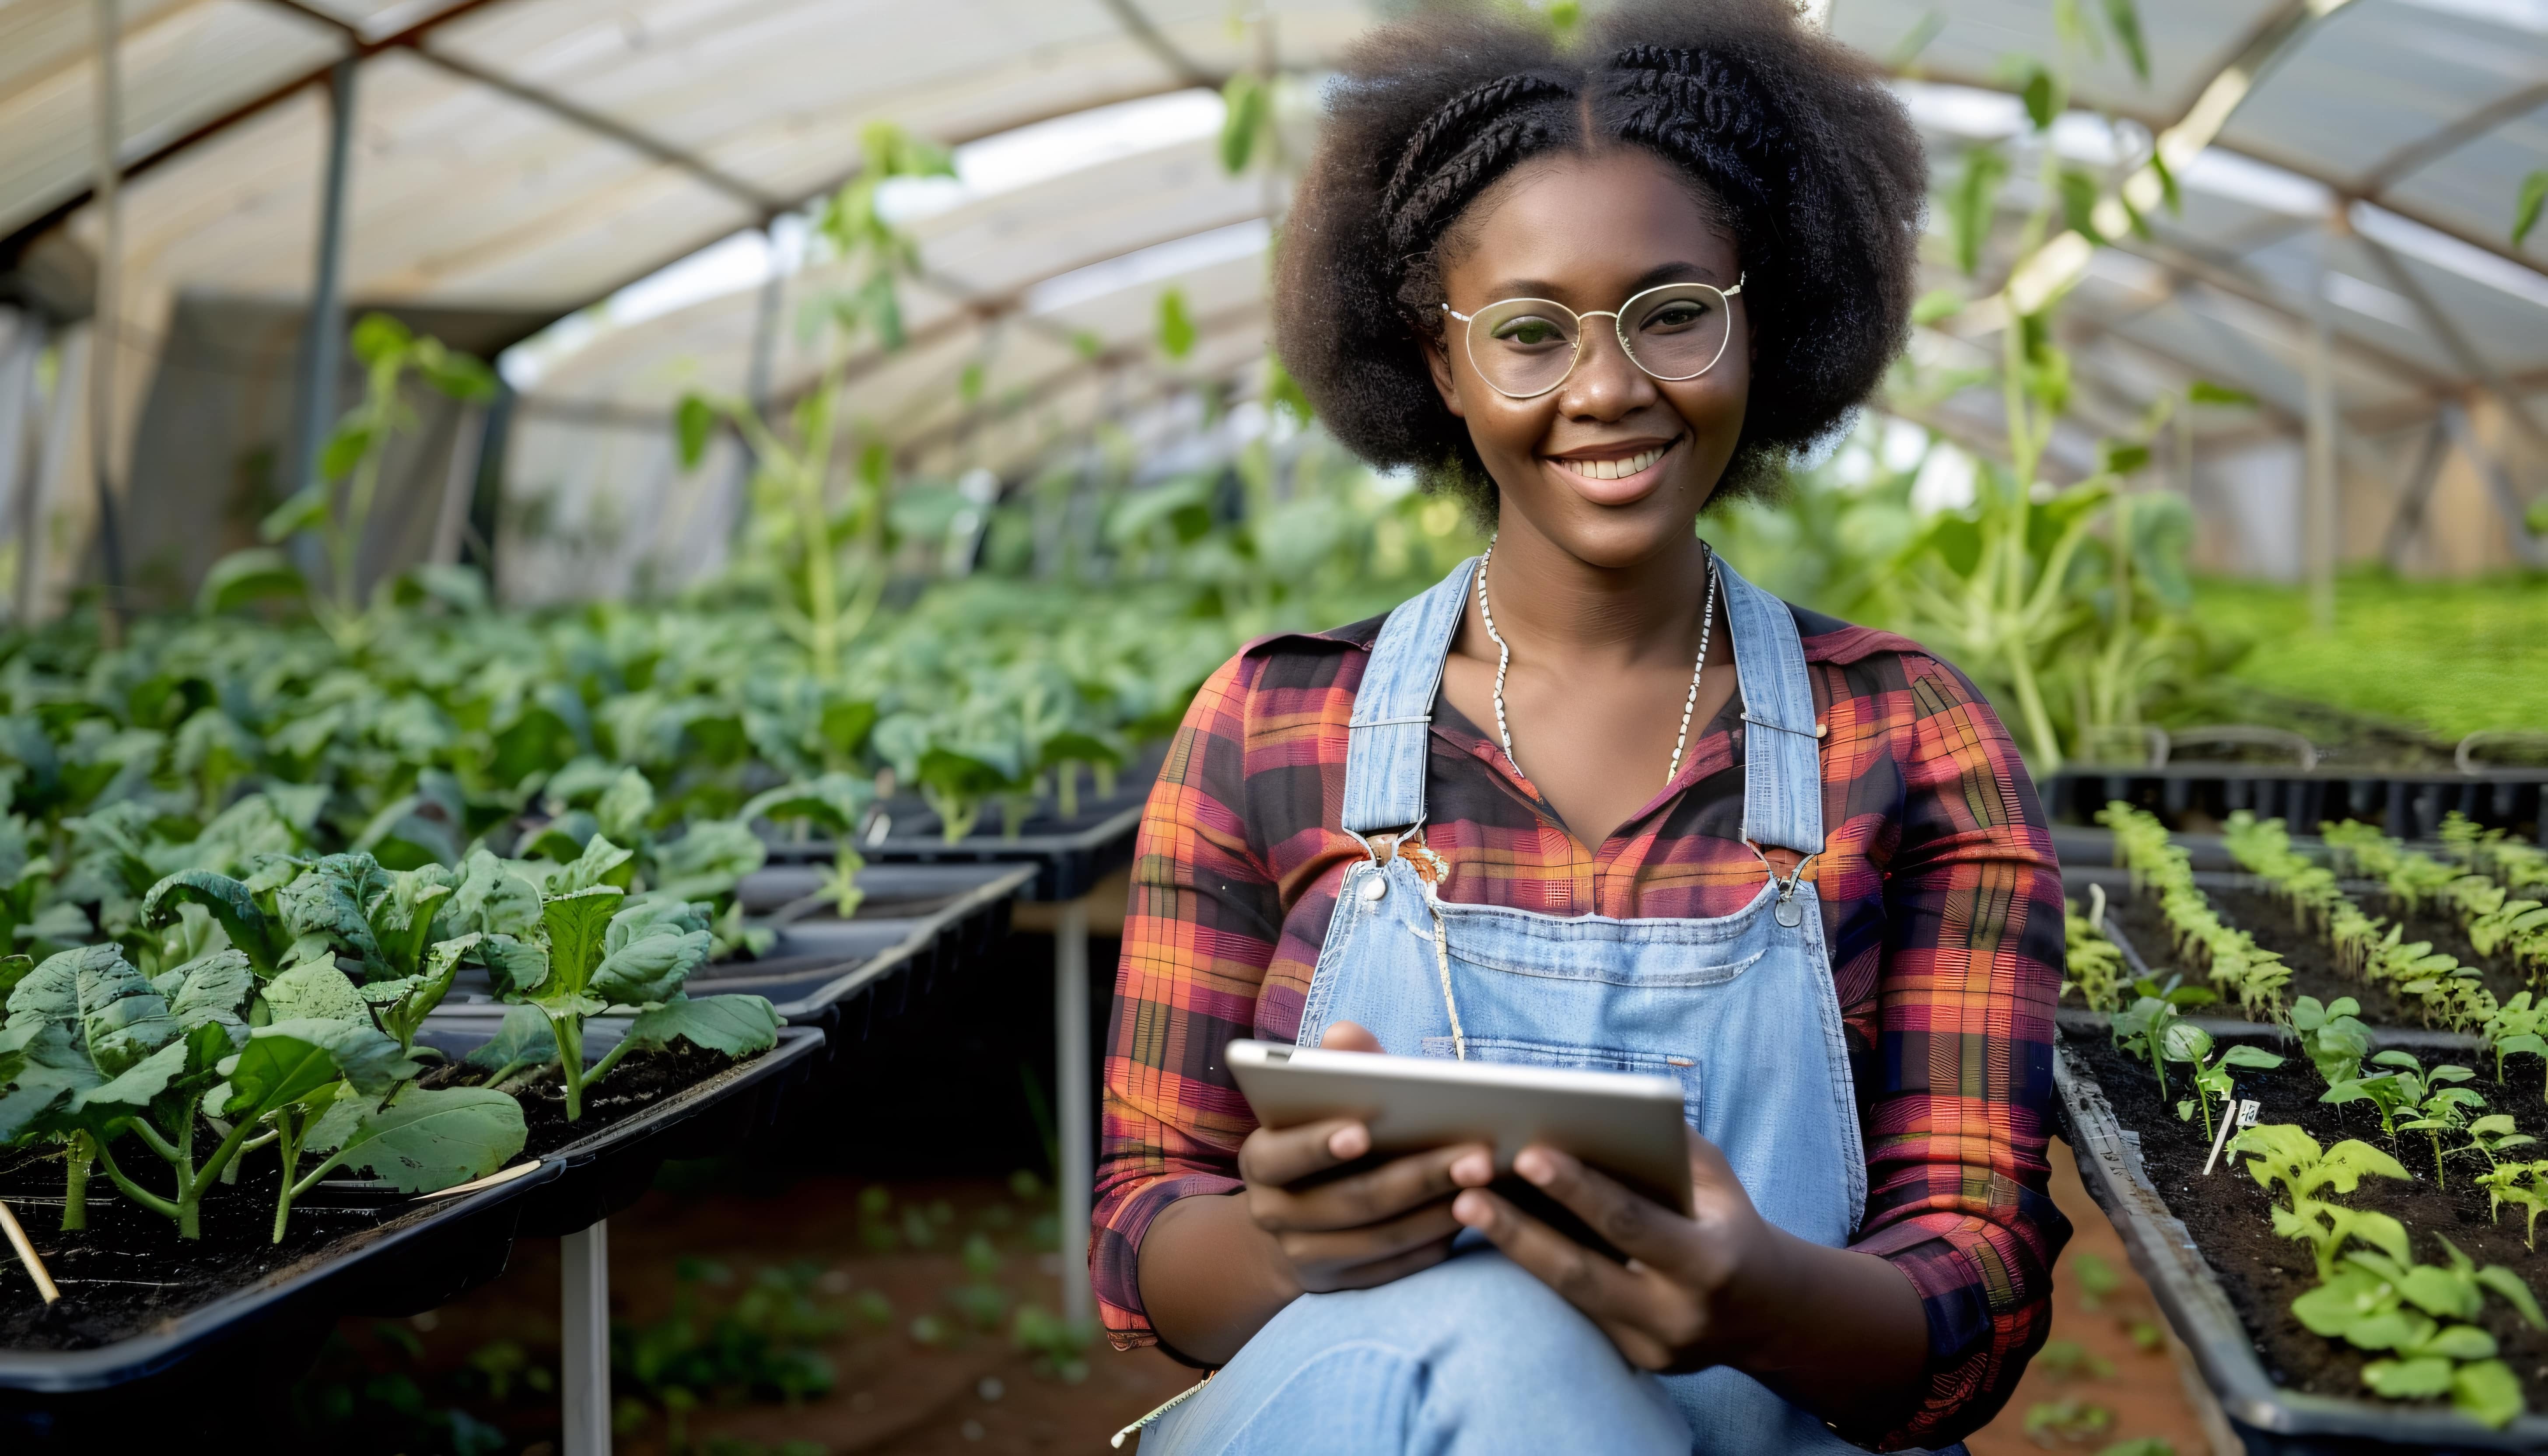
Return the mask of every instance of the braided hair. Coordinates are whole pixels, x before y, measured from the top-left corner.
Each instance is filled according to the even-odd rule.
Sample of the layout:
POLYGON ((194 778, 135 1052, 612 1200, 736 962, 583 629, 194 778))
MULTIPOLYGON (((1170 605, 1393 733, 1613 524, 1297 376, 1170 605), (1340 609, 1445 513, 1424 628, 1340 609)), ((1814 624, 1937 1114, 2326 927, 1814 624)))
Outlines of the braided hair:
POLYGON ((1774 487, 1787 458, 1832 428, 1876 387, 1906 335, 1925 187, 1925 159, 1911 125, 1871 64, 1802 24, 1784 0, 1630 0, 1593 21, 1581 47, 1563 51, 1541 27, 1495 15, 1436 12, 1377 32, 1356 49, 1331 93, 1329 124, 1286 227, 1277 266, 1275 324, 1278 352, 1333 433, 1374 464, 1417 468, 1429 488, 1453 490, 1491 519, 1497 492, 1462 423, 1441 405, 1421 351, 1442 341, 1443 269, 1466 250, 1477 202, 1529 158, 1621 145, 1644 147, 1672 163, 1740 252, 1756 358, 1743 431, 1715 498, 1721 501, 1774 487))

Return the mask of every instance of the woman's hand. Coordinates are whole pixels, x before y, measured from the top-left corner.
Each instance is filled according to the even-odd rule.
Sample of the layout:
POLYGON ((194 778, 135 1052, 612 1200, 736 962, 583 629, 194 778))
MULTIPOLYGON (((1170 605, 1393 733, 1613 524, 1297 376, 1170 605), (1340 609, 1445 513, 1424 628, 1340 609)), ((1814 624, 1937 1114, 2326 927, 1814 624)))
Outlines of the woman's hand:
MULTIPOLYGON (((1485 1181, 1492 1169, 1490 1148, 1474 1142, 1410 1154, 1347 1175, 1325 1176, 1371 1150, 1370 1131, 1356 1120, 1330 1120, 1280 1130, 1260 1128, 1242 1142, 1237 1159, 1249 1218, 1274 1239, 1301 1292, 1325 1292, 1382 1285, 1441 1261, 1463 1227, 1452 1211, 1452 1198, 1467 1184, 1485 1181)), ((1351 1023, 1337 1023, 1321 1039, 1322 1049, 1380 1051, 1372 1034, 1351 1023)))
POLYGON ((1817 1414, 1852 1430, 1874 1430, 1897 1422, 1916 1393, 1927 1351, 1926 1313, 1908 1280, 1880 1258, 1813 1244, 1775 1228, 1760 1215, 1721 1152, 1693 1132, 1688 1136, 1694 1214, 1690 1219, 1642 1197, 1565 1153, 1539 1145, 1517 1155, 1514 1172, 1574 1212, 1629 1259, 1624 1265, 1572 1239, 1483 1187, 1473 1165, 1459 1168, 1465 1188, 1451 1206, 1460 1224, 1476 1228, 1591 1318, 1634 1365, 1675 1374, 1723 1365, 1743 1370, 1817 1414))
MULTIPOLYGON (((1370 1151, 1370 1131, 1357 1122, 1331 1121, 1298 1128, 1255 1131, 1239 1148, 1239 1169, 1246 1186, 1235 1197, 1182 1197, 1159 1213, 1141 1246, 1138 1276, 1147 1314, 1161 1339, 1188 1359, 1210 1364, 1226 1363, 1272 1318, 1303 1293, 1373 1287, 1438 1263, 1461 1228, 1450 1205, 1459 1188, 1487 1182, 1492 1173, 1492 1156, 1484 1145, 1435 1149, 1339 1176, 1334 1170, 1370 1151)), ((1379 1051, 1379 1042, 1357 1025, 1339 1022, 1327 1031, 1320 1045, 1327 1049, 1379 1051)))

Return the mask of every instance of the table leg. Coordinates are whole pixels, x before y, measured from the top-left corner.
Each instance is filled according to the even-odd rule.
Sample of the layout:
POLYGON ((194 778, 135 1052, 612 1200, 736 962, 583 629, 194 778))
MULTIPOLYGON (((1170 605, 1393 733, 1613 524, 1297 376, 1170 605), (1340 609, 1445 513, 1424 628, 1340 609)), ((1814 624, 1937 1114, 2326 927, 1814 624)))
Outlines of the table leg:
POLYGON ((1063 1279, 1062 1304, 1065 1318, 1075 1322, 1094 1320, 1093 1298, 1086 1258, 1094 1176, 1092 1085, 1088 1031, 1088 905, 1085 898, 1060 905, 1055 937, 1056 1102, 1059 1141, 1059 1238, 1063 1279))
POLYGON ((565 1456, 608 1456, 612 1448, 609 1348, 608 1268, 606 1221, 600 1221, 562 1238, 562 1399, 565 1456))

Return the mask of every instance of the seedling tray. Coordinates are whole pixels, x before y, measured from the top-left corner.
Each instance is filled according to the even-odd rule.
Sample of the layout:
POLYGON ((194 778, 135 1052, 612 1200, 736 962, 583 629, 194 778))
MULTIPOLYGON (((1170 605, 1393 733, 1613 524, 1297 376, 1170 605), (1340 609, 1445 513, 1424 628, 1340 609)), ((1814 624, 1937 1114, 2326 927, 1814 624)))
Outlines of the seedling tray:
MULTIPOLYGON (((2087 1190, 2116 1227, 2132 1261, 2253 1456, 2365 1456, 2377 1452, 2548 1451, 2548 1417, 2534 1411, 2502 1431, 2492 1430, 2445 1408, 2405 1406, 2290 1389, 2274 1382, 2231 1294, 2149 1174, 2140 1135, 2124 1127, 2068 1033, 2056 1052, 2054 1074, 2062 1136, 2073 1147, 2087 1190)), ((2262 1193, 2242 1170, 2224 1165, 2211 1176, 2221 1193, 2262 1206, 2262 1193)), ((2418 1258, 2436 1258, 2430 1223, 2410 1221, 2418 1258)), ((2520 1371, 2535 1402, 2542 1384, 2531 1369, 2520 1371)), ((2305 1270, 2310 1254, 2295 1242, 2288 1258, 2305 1270)), ((2268 1107, 2265 1121, 2281 1121, 2288 1110, 2268 1107)), ((2536 1259, 2510 1265, 2529 1275, 2536 1259)), ((2461 1227, 2438 1230, 2464 1237, 2461 1227)))
MULTIPOLYGON (((2283 902, 2269 894, 2262 881, 2246 873, 2195 870, 2193 880, 2225 922, 2251 935, 2261 947, 2280 953, 2294 971, 2287 994, 2316 996, 2323 1003, 2345 995, 2357 999, 2365 1024, 2405 1029, 2421 1025, 2419 1014, 2385 988, 2344 973, 2337 965, 2330 946, 2316 933, 2298 924, 2283 902)), ((2085 900, 2089 884, 2103 885, 2107 895, 2106 934, 2124 953, 2136 975, 2182 972, 2186 984, 2206 984, 2202 971, 2175 962, 2168 932, 2154 900, 2134 890, 2127 870, 2102 866, 2072 866, 2063 870, 2065 892, 2075 901, 2085 900)), ((2430 908, 2404 915, 2408 939, 2424 941, 2480 969, 2488 986, 2502 999, 2521 990, 2526 982, 2517 970, 2498 958, 2478 955, 2458 923, 2444 909, 2430 908)), ((2375 881, 2345 881, 2346 888, 2376 913, 2395 916, 2375 881)))
MULTIPOLYGON (((1038 876, 1018 897, 1038 901, 1067 901, 1086 895, 1105 876, 1130 862, 1135 836, 1161 759, 1155 754, 1119 775, 1114 794, 1082 797, 1077 815, 1062 819, 1046 801, 1011 836, 1005 832, 1004 807, 987 806, 975 833, 951 843, 942 838, 940 817, 916 796, 898 796, 884 802, 857 849, 871 864, 1034 864, 1038 876)), ((836 852, 832 840, 774 841, 768 850, 773 864, 830 863, 836 852)))
POLYGON ((2285 817, 2297 828, 2313 828, 2326 818, 2350 818, 2380 824, 2391 837, 2412 840, 2431 839, 2446 814, 2455 810, 2487 826, 2526 832, 2548 846, 2548 769, 2493 769, 2474 772, 2409 772, 2320 767, 2309 771, 2286 765, 2173 763, 2159 767, 2071 768, 2046 777, 2039 785, 2048 818, 2057 823, 2089 824, 2109 800, 2122 799, 2154 813, 2175 829, 2190 810, 2217 822, 2243 808, 2262 818, 2285 817))
MULTIPOLYGON (((817 1028, 827 1036, 827 1055, 869 1034, 877 1016, 898 1014, 915 993, 925 994, 938 978, 1005 936, 1012 899, 1035 875, 1034 867, 1010 864, 869 865, 857 876, 867 897, 852 920, 811 913, 825 871, 812 865, 770 866, 744 878, 737 895, 753 923, 775 929, 779 941, 758 959, 710 962, 690 975, 691 994, 751 993, 769 997, 789 1025, 817 1028)), ((500 1018, 507 1008, 494 997, 482 970, 464 970, 437 1015, 500 1018)))
MULTIPOLYGON (((338 1318, 349 1315, 406 1316, 436 1307, 502 1272, 524 1212, 567 1174, 565 1161, 545 1158, 533 1171, 476 1193, 424 1199, 332 1191, 295 1217, 347 1219, 365 1225, 209 1303, 173 1314, 129 1336, 74 1350, 0 1349, 0 1451, 146 1449, 164 1437, 204 1451, 218 1410, 240 1404, 242 1393, 277 1391, 305 1370, 338 1318)), ((69 1305, 83 1287, 51 1227, 59 1203, 14 1202, 40 1250, 56 1250, 54 1269, 69 1305)), ((12 1258, 0 1273, 0 1308, 35 1302, 30 1284, 12 1258)), ((91 1188, 93 1224, 117 1198, 101 1173, 91 1188)))
MULTIPOLYGON (((825 1038, 818 1028, 784 1027, 774 1047, 748 1060, 734 1062, 642 1104, 624 1107, 613 1102, 630 1094, 618 1079, 636 1074, 647 1062, 633 1056, 600 1085, 586 1088, 585 1117, 579 1124, 558 1126, 531 1105, 531 1148, 558 1172, 522 1202, 519 1227, 526 1235, 557 1236, 577 1231, 633 1204, 649 1187, 664 1160, 726 1154, 776 1123, 786 1098, 809 1078, 822 1059, 825 1038)), ((483 1015, 451 1016, 436 1012, 416 1038, 457 1062, 495 1037, 499 1022, 483 1015)), ((585 1023, 585 1055, 596 1059, 618 1042, 627 1028, 625 1019, 597 1018, 585 1023)))

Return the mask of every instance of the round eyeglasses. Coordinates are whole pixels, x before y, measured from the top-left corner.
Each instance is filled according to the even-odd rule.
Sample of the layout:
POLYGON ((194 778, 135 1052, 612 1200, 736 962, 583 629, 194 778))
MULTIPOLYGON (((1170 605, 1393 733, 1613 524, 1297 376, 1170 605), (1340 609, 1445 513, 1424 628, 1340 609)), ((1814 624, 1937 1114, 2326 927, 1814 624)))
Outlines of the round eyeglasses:
POLYGON ((1531 399, 1556 389, 1570 377, 1582 354, 1585 321, 1594 318, 1611 317, 1622 351, 1639 368, 1659 381, 1679 382, 1704 375, 1720 358, 1730 337, 1730 298, 1742 293, 1743 281, 1728 290, 1697 283, 1667 284, 1634 295, 1616 310, 1580 314, 1552 301, 1528 298, 1500 301, 1467 316, 1440 304, 1445 315, 1467 325, 1466 349, 1473 365, 1490 386, 1511 399, 1531 399))

